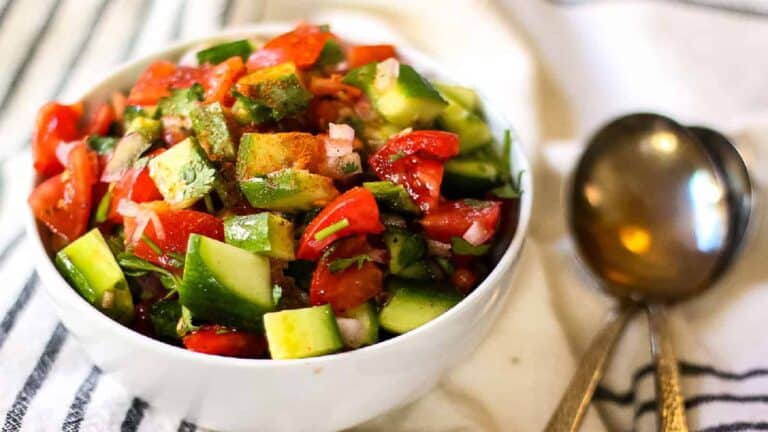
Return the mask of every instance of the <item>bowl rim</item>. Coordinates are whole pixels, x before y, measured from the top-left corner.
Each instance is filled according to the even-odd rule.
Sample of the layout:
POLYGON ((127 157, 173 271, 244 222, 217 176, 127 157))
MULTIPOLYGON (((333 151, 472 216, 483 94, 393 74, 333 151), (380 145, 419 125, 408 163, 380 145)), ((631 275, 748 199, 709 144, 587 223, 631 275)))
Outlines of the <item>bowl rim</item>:
MULTIPOLYGON (((432 329, 441 326, 472 303, 477 303, 484 293, 501 281, 501 275, 519 259, 528 233, 534 191, 530 164, 521 147, 519 138, 512 128, 506 127, 513 133, 511 163, 517 172, 522 172, 521 179, 523 193, 520 198, 518 221, 515 234, 496 265, 480 284, 454 307, 433 320, 409 332, 375 344, 354 350, 314 357, 295 359, 249 359, 196 353, 146 336, 109 318, 83 299, 56 269, 44 245, 38 229, 38 224, 30 208, 26 205, 25 226, 32 243, 37 270, 41 272, 41 280, 46 292, 56 302, 63 301, 61 307, 74 308, 86 319, 105 320, 105 325, 122 338, 132 339, 142 349, 153 350, 162 355, 167 355, 182 361, 196 362, 202 365, 242 368, 278 368, 304 366, 316 366, 330 362, 373 356, 379 351, 388 349, 400 343, 418 338, 432 329), (54 272, 55 285, 48 277, 54 272), (53 290, 62 291, 56 294, 53 290)), ((218 31, 203 37, 177 42, 143 56, 132 59, 117 66, 102 79, 81 93, 76 100, 87 101, 108 82, 116 80, 141 63, 159 59, 178 58, 187 50, 198 45, 240 36, 255 38, 271 37, 291 28, 291 24, 283 22, 265 22, 218 31)), ((396 47, 406 57, 414 60, 418 66, 440 71, 441 78, 453 78, 439 62, 399 40, 396 47)), ((508 113, 504 110, 498 110, 492 99, 479 91, 485 110, 507 125, 511 124, 508 113)), ((347 32, 334 29, 334 33, 349 41, 360 40, 347 32)), ((29 192, 38 184, 33 174, 29 192)))

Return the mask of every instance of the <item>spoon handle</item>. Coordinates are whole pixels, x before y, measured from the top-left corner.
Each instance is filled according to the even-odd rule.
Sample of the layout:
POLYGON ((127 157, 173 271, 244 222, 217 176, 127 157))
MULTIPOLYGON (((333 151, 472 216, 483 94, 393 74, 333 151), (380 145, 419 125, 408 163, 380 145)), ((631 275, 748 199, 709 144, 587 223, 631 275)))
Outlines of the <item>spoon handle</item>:
POLYGON ((651 333, 651 350, 655 360, 656 368, 656 389, 658 409, 658 416, 659 431, 666 432, 688 432, 684 402, 681 390, 677 359, 675 355, 672 340, 670 336, 663 306, 659 305, 648 305, 648 315, 651 333))
POLYGON ((637 308, 633 305, 628 305, 622 309, 617 316, 613 316, 592 341, 590 346, 579 362, 578 367, 567 388, 556 410, 551 417, 545 429, 548 432, 574 432, 578 431, 593 395, 594 391, 602 376, 608 359, 619 337, 631 316, 636 312, 637 308))

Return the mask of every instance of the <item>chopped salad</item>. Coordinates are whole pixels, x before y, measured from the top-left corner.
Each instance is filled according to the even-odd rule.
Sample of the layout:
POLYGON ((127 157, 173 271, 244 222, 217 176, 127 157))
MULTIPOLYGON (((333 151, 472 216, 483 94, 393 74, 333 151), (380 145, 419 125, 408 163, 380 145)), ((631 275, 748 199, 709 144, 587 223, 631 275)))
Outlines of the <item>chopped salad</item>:
POLYGON ((244 39, 200 47, 177 63, 161 60, 148 65, 127 93, 119 92, 85 114, 83 104, 48 103, 39 110, 33 144, 34 167, 41 180, 28 199, 35 216, 50 234, 56 267, 85 300, 113 319, 147 336, 200 353, 251 358, 291 359, 323 355, 362 347, 418 328, 453 307, 487 275, 515 231, 520 184, 509 168, 510 135, 504 137, 503 153, 497 152, 477 94, 466 87, 432 82, 400 59, 392 45, 350 45, 333 34, 327 26, 302 25, 263 44, 244 39))

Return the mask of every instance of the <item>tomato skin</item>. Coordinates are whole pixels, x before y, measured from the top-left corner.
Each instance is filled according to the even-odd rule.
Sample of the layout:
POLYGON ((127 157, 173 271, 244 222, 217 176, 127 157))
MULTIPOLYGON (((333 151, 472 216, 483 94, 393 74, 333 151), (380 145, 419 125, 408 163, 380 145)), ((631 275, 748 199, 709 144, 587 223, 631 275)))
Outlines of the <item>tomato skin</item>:
POLYGON ((86 135, 107 135, 112 124, 116 119, 115 109, 108 103, 102 103, 96 110, 90 119, 86 128, 86 135))
POLYGON ((350 69, 365 65, 369 63, 382 61, 391 58, 396 57, 395 49, 393 45, 383 44, 381 45, 363 45, 350 47, 347 51, 347 64, 350 69))
POLYGON ((439 194, 443 173, 442 161, 458 154, 459 150, 459 140, 456 134, 440 131, 415 131, 409 133, 392 137, 369 159, 369 163, 374 171, 380 178, 403 185, 422 210, 428 212, 437 207, 439 200, 439 194))
POLYGON ((176 70, 176 65, 168 61, 156 61, 148 66, 138 79, 129 93, 127 103, 130 105, 154 105, 162 98, 170 94, 169 88, 174 74, 176 70))
POLYGON ((265 356, 267 349, 267 343, 265 338, 261 335, 234 330, 217 325, 207 325, 183 337, 182 341, 187 350, 208 354, 237 357, 252 358, 256 358, 265 356))
POLYGON ((311 67, 317 60, 326 41, 336 37, 330 33, 322 31, 318 26, 302 24, 292 31, 278 36, 267 42, 263 48, 253 53, 248 59, 247 64, 248 72, 286 62, 292 62, 300 69, 311 67))
POLYGON ((207 68, 203 67, 177 66, 176 69, 169 79, 168 86, 173 89, 182 88, 188 88, 197 83, 201 85, 205 82, 207 74, 207 68))
POLYGON ((35 170, 41 175, 47 177, 63 172, 64 167, 56 156, 56 149, 61 142, 73 141, 80 137, 79 124, 83 109, 82 104, 65 105, 54 102, 50 102, 42 106, 38 112, 32 144, 32 148, 35 170))
POLYGON ((313 261, 319 258, 325 248, 335 241, 340 238, 357 234, 376 234, 382 232, 384 228, 379 219, 379 210, 373 194, 368 190, 362 187, 355 187, 340 195, 325 207, 310 223, 305 230, 300 240, 296 258, 313 261), (348 226, 321 240, 317 240, 315 237, 319 231, 346 218, 349 222, 348 226))
MULTIPOLYGON (((161 249, 163 254, 159 255, 143 240, 127 245, 133 248, 133 253, 138 257, 154 263, 170 270, 180 270, 174 265, 174 261, 167 253, 185 254, 189 236, 194 233, 222 241, 224 240, 223 223, 218 217, 202 212, 185 209, 173 209, 164 202, 160 201, 142 204, 153 210, 157 215, 165 235, 163 240, 159 239, 153 223, 149 222, 146 227, 143 234, 147 237, 161 249)), ((135 217, 124 217, 126 243, 130 241, 136 228, 135 217)))
POLYGON ((452 237, 461 237, 475 220, 492 236, 497 227, 501 212, 501 203, 497 201, 485 201, 474 203, 465 200, 444 203, 434 210, 423 217, 420 222, 427 236, 432 239, 443 242, 450 242, 452 237))
POLYGON ((73 241, 86 231, 90 217, 90 213, 92 202, 92 190, 98 179, 98 159, 96 153, 88 149, 86 143, 80 143, 70 151, 66 171, 39 184, 30 195, 28 202, 36 218, 45 224, 53 232, 59 235, 69 242, 73 241))
POLYGON ((336 96, 341 93, 352 98, 359 98, 362 94, 362 90, 342 82, 342 75, 334 74, 329 78, 314 76, 312 77, 308 88, 311 93, 316 96, 336 96))
POLYGON ((125 199, 139 203, 162 200, 163 198, 149 174, 149 171, 146 167, 141 169, 129 168, 123 176, 115 185, 113 189, 108 220, 118 224, 123 222, 123 217, 117 212, 117 208, 121 200, 125 199))
POLYGON ((454 286, 461 292, 466 295, 470 292, 476 283, 478 278, 476 274, 469 267, 463 266, 458 266, 454 272, 451 276, 451 281, 454 286))
POLYGON ((360 267, 353 265, 344 270, 334 273, 329 270, 328 264, 337 258, 347 258, 366 253, 372 250, 363 235, 343 239, 336 243, 334 250, 320 261, 313 274, 310 287, 310 301, 312 305, 330 304, 336 313, 340 313, 363 304, 380 293, 382 289, 383 272, 372 262, 366 262, 360 267))
POLYGON ((245 71, 245 66, 241 57, 234 56, 221 63, 211 67, 207 71, 204 85, 206 89, 204 103, 220 102, 227 106, 231 106, 235 99, 230 95, 230 90, 234 83, 242 76, 245 71))

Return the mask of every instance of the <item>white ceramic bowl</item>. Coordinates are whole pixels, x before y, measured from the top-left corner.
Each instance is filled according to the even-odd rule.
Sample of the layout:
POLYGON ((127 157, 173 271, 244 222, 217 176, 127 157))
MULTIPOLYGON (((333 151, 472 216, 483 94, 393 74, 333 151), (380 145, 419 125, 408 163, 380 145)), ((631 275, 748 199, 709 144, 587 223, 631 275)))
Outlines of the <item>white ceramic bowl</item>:
MULTIPOLYGON (((479 344, 499 313, 510 287, 510 281, 523 245, 528 226, 532 200, 530 168, 519 146, 515 144, 511 162, 515 170, 525 172, 522 178, 523 190, 517 232, 496 268, 468 297, 442 316, 409 333, 360 350, 309 359, 280 361, 239 359, 198 354, 150 339, 107 318, 78 295, 58 273, 46 252, 43 236, 30 211, 27 226, 35 253, 39 274, 62 322, 79 341, 95 364, 157 410, 184 417, 204 427, 232 431, 316 431, 337 430, 353 426, 416 399, 433 387, 443 374, 469 355, 479 344)), ((175 45, 150 56, 124 65, 81 97, 89 105, 105 100, 112 91, 127 89, 150 62, 159 59, 175 60, 188 49, 205 41, 199 40, 175 45)), ((431 60, 413 50, 397 46, 404 59, 429 76, 451 81, 431 60)), ((231 38, 243 35, 268 38, 286 29, 276 25, 260 25, 226 33, 205 40, 231 38)), ((489 122, 498 138, 509 125, 485 101, 489 122)), ((355 42, 355 35, 341 32, 340 37, 355 42)))

